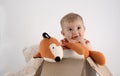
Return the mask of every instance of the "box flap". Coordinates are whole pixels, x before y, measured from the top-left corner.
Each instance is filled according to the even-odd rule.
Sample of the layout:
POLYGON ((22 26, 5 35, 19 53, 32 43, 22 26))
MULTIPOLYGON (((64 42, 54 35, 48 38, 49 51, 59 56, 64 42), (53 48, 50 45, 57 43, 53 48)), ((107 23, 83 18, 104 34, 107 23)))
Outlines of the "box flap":
POLYGON ((112 76, 112 74, 106 65, 100 66, 102 65, 98 65, 89 57, 88 56, 87 60, 90 65, 99 75, 100 76, 112 76))

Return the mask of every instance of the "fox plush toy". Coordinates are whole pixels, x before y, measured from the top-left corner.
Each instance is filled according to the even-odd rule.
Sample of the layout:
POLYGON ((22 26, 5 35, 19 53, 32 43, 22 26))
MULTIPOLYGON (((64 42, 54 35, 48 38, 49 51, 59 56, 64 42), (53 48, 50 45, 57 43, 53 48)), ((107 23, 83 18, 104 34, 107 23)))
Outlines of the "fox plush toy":
POLYGON ((70 43, 68 42, 65 46, 61 46, 61 45, 58 40, 50 36, 46 33, 43 33, 43 40, 41 40, 38 52, 34 55, 34 58, 38 58, 41 57, 45 60, 49 62, 59 62, 59 61, 63 59, 61 58, 67 58, 67 57, 69 58, 72 53, 73 52, 77 54, 78 55, 79 55, 78 57, 82 56, 84 58, 91 57, 96 63, 100 65, 104 65, 105 63, 105 58, 103 54, 97 51, 88 50, 86 47, 79 43, 70 43), (67 47, 67 52, 66 50, 67 47), (69 52, 69 57, 68 55, 69 52))
POLYGON ((43 38, 40 43, 38 52, 34 55, 34 58, 39 58, 39 57, 44 59, 45 61, 52 62, 60 62, 58 61, 62 60, 63 56, 63 50, 60 44, 57 39, 54 38, 50 36, 46 33, 43 33, 42 37, 43 35, 43 38))

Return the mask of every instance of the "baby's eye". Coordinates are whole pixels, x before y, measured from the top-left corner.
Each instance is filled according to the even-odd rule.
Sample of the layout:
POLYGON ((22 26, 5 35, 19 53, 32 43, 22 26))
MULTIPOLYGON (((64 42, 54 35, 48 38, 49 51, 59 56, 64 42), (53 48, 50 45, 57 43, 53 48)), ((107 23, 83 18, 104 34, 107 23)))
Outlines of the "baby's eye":
POLYGON ((78 30, 82 28, 81 27, 77 27, 78 30))
POLYGON ((72 28, 67 29, 70 31, 72 31, 72 28))

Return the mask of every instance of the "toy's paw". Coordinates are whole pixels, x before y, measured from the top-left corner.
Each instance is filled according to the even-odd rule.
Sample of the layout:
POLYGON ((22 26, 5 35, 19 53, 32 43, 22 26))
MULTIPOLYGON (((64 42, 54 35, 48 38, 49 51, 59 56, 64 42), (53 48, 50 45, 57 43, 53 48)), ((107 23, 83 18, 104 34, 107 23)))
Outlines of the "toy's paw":
POLYGON ((39 52, 37 53, 32 57, 35 58, 41 58, 41 54, 39 52))
POLYGON ((104 55, 102 53, 95 51, 90 51, 90 57, 92 57, 92 58, 96 63, 100 65, 104 65, 106 62, 104 55))

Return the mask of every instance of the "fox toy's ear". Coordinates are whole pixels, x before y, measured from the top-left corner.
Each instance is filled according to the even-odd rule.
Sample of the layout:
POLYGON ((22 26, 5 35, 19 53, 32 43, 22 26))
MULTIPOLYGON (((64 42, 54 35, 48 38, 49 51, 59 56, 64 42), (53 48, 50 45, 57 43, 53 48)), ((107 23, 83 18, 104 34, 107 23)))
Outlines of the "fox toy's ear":
POLYGON ((45 31, 42 35, 44 38, 51 38, 45 31))

